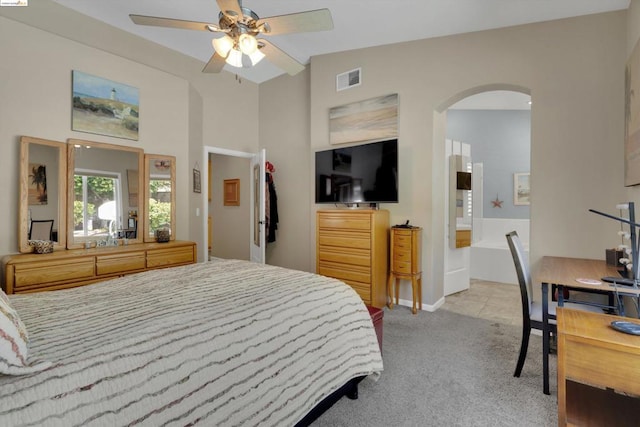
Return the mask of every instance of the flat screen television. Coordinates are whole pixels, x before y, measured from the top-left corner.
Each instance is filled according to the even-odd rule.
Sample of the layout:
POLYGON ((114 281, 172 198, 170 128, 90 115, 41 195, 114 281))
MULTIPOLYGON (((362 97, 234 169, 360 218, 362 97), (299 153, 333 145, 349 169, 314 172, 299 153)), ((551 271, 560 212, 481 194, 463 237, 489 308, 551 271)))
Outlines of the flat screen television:
POLYGON ((371 203, 398 203, 398 160, 397 139, 388 140, 315 152, 316 203, 348 204, 371 203))

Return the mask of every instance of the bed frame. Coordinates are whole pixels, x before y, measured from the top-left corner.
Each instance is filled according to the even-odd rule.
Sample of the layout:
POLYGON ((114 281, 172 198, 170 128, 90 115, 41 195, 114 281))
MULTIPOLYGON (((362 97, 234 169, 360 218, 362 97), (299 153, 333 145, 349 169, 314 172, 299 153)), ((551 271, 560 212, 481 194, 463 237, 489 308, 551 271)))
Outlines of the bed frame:
POLYGON ((339 400, 344 396, 346 396, 350 399, 354 400, 358 398, 358 384, 366 377, 363 376, 357 377, 351 380, 325 398, 317 405, 301 420, 297 423, 295 427, 305 427, 310 425, 339 400))

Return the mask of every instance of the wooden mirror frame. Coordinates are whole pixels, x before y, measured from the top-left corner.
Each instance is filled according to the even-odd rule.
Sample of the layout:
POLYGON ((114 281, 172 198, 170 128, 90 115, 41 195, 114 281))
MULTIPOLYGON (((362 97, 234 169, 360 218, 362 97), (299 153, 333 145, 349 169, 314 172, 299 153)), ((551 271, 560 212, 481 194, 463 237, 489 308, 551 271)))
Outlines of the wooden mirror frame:
POLYGON ((150 217, 151 211, 150 207, 151 185, 151 179, 155 166, 155 162, 168 162, 168 170, 170 177, 171 187, 170 202, 171 206, 170 219, 170 240, 175 240, 176 210, 176 158, 173 156, 153 154, 144 154, 144 161, 145 194, 144 225, 144 242, 151 242, 156 240, 155 232, 150 223, 150 217))
POLYGON ((30 158, 30 147, 34 145, 39 145, 51 147, 58 150, 57 158, 58 168, 57 177, 53 177, 57 185, 57 218, 54 218, 54 227, 57 231, 57 239, 54 244, 54 250, 66 249, 66 230, 67 220, 66 216, 67 210, 66 199, 67 179, 66 181, 67 167, 66 143, 62 142, 43 139, 26 136, 22 136, 20 140, 20 196, 18 242, 19 251, 22 253, 28 253, 33 252, 33 247, 30 246, 28 237, 29 231, 29 212, 28 195, 30 182, 29 178, 30 174, 29 168, 30 158))
MULTIPOLYGON (((143 189, 144 153, 142 149, 133 147, 75 139, 68 139, 67 144, 67 223, 67 248, 71 249, 85 247, 85 241, 75 242, 74 235, 74 185, 76 149, 76 145, 111 150, 116 150, 136 154, 137 158, 138 176, 136 181, 138 190, 137 201, 136 200, 138 218, 144 217, 144 213, 143 192, 139 189, 143 189)), ((144 227, 140 227, 140 221, 138 225, 135 238, 127 238, 127 243, 143 243, 144 227)), ((96 245, 92 240, 90 246, 96 245)), ((127 221, 124 217, 122 221, 127 221)))

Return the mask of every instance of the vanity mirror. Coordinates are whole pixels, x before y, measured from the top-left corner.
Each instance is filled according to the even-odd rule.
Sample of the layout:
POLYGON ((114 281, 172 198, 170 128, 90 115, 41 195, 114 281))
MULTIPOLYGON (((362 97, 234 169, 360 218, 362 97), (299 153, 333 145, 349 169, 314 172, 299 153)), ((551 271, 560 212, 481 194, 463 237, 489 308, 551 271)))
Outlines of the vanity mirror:
POLYGON ((144 228, 145 232, 144 237, 145 241, 156 241, 156 230, 170 229, 170 240, 175 239, 175 193, 176 171, 176 160, 174 156, 170 156, 151 154, 145 154, 144 158, 145 170, 145 224, 144 228))
POLYGON ((67 197, 67 248, 77 248, 116 244, 120 241, 124 243, 142 243, 142 227, 139 227, 138 218, 143 213, 143 149, 74 139, 69 139, 67 144, 68 148, 67 197))
POLYGON ((459 155, 451 155, 449 159, 449 224, 449 241, 451 250, 471 246, 473 218, 472 213, 472 163, 470 157, 459 155))
POLYGON ((18 241, 19 251, 23 253, 33 252, 33 247, 29 245, 29 240, 54 240, 54 249, 64 249, 66 245, 66 143, 24 136, 20 139, 20 200, 18 241))

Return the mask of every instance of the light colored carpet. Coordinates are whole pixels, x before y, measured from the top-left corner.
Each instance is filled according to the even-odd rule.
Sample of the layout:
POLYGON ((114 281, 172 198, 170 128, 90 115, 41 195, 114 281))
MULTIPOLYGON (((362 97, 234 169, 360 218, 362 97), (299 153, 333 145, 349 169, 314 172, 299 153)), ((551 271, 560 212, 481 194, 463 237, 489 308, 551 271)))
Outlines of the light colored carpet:
POLYGON ((412 315, 409 308, 397 306, 392 310, 384 309, 383 361, 385 370, 377 383, 367 378, 359 386, 359 400, 343 398, 317 420, 314 426, 498 426, 557 426, 556 357, 551 355, 551 396, 542 394, 542 365, 541 336, 531 336, 528 354, 521 377, 513 377, 521 336, 521 327, 466 316, 441 309, 433 313, 421 312, 417 315, 412 315))

